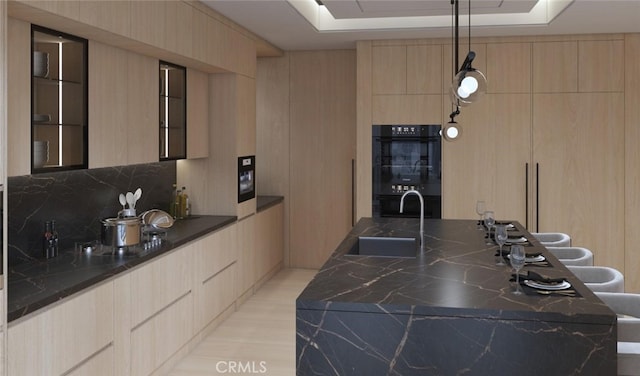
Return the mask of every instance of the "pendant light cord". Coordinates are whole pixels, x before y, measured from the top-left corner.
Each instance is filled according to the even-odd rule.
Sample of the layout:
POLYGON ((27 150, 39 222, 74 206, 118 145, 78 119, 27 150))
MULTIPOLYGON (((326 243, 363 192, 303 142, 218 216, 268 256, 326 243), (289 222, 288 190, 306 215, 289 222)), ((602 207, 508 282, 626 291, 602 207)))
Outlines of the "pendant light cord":
POLYGON ((472 51, 471 50, 470 46, 471 44, 471 32, 470 27, 471 29, 471 0, 468 0, 468 52, 472 51))

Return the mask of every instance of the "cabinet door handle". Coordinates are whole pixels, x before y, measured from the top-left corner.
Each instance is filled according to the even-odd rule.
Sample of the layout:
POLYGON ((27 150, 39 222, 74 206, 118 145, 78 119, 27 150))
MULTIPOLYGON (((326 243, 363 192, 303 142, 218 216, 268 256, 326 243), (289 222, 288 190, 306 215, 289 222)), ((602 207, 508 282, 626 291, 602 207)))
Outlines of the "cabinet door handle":
POLYGON ((539 163, 536 163, 536 232, 539 232, 539 163))
POLYGON ((351 159, 351 196, 352 202, 351 219, 352 227, 355 226, 355 159, 351 159))
POLYGON ((528 162, 526 163, 525 164, 525 228, 529 228, 528 222, 529 204, 529 176, 528 172, 529 166, 528 162))

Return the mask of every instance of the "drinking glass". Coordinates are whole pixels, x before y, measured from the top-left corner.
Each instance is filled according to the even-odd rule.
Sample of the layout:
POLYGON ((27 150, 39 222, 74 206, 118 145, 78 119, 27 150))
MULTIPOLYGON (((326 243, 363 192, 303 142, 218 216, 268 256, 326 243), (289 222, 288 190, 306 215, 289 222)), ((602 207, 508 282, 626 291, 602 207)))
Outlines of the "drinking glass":
POLYGON ((524 294, 523 293, 520 286, 519 279, 519 272, 525 264, 525 254, 524 247, 520 245, 512 245, 510 253, 510 261, 512 266, 515 270, 516 274, 516 290, 512 293, 518 295, 524 294))
POLYGON ((498 245, 499 245, 499 252, 498 257, 496 260, 496 265, 505 265, 502 253, 502 248, 504 244, 505 244, 508 237, 508 235, 507 230, 505 225, 496 225, 495 228, 496 228, 495 233, 495 240, 498 245))
POLYGON ((491 228, 494 226, 495 222, 494 212, 492 211, 485 211, 484 214, 484 223, 487 228, 488 238, 486 245, 492 245, 493 243, 491 239, 491 228))
POLYGON ((479 216, 480 218, 478 222, 478 230, 482 230, 482 222, 484 213, 486 210, 486 206, 485 201, 479 200, 476 203, 476 212, 479 216))

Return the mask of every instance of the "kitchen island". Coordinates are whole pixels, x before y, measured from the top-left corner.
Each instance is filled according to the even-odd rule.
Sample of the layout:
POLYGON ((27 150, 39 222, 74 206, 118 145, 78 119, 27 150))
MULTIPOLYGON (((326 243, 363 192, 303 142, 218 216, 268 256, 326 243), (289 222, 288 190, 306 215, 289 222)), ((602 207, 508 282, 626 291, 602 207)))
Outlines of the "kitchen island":
POLYGON ((296 304, 296 330, 297 374, 340 375, 467 375, 616 375, 616 315, 543 247, 517 221, 515 230, 527 238, 526 252, 541 252, 550 264, 544 267, 528 266, 524 267, 550 277, 565 277, 572 285, 578 296, 548 295, 514 295, 515 283, 510 282, 512 271, 508 266, 496 265, 496 245, 486 245, 485 232, 478 230, 476 220, 426 220, 423 250, 414 258, 380 257, 349 254, 357 248, 359 236, 376 237, 417 237, 420 222, 415 219, 385 218, 363 218, 354 227, 298 298, 296 304))

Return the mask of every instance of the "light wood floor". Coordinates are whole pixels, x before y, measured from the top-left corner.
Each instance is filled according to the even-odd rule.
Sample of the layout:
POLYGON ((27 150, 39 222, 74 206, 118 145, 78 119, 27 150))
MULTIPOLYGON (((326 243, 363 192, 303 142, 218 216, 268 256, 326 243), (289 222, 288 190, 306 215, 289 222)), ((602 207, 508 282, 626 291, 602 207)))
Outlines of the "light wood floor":
POLYGON ((168 375, 172 376, 217 375, 295 375, 295 300, 317 271, 302 269, 284 269, 267 282, 235 312, 219 326, 190 353, 176 365, 168 375))

